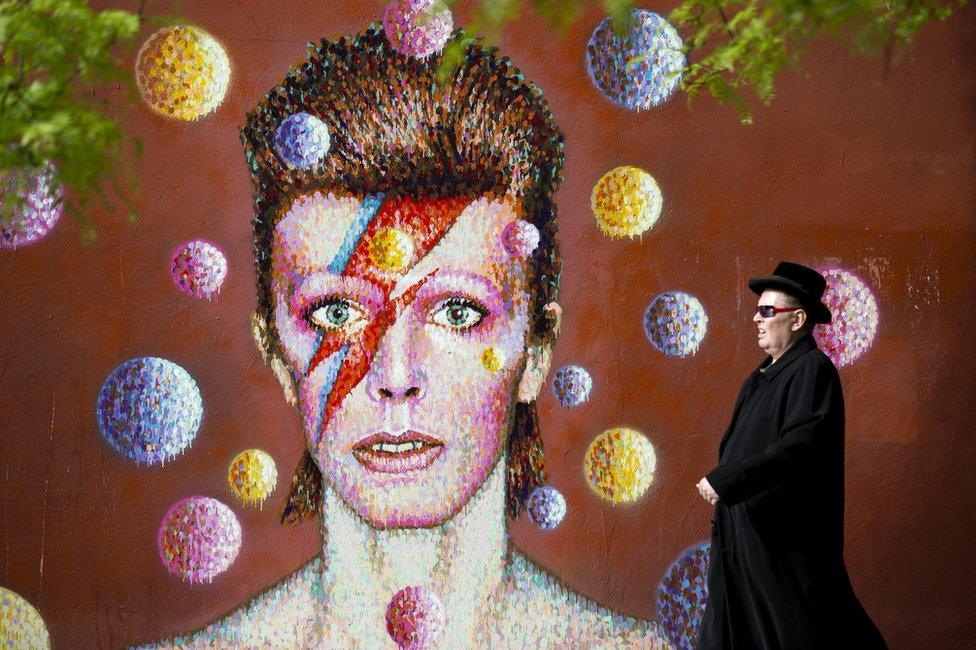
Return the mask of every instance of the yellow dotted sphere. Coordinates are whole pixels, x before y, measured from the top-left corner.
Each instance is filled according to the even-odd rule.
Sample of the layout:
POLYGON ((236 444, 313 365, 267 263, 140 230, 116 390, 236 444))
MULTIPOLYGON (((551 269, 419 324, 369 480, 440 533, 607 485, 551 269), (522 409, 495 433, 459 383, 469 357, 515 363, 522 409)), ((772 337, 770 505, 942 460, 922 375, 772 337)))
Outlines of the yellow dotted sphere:
POLYGON ((661 190, 652 176, 643 170, 630 166, 620 166, 606 173, 594 186, 591 196, 591 206, 600 230, 610 238, 633 237, 641 235, 655 223, 660 215, 663 203, 661 190))
POLYGON ((229 84, 230 64, 224 48, 209 34, 198 28, 190 26, 169 26, 161 29, 151 35, 141 47, 136 60, 136 79, 142 97, 153 110, 167 116, 189 121, 195 120, 212 111, 223 101, 229 84))
POLYGON ((615 504, 635 501, 645 494, 651 483, 656 466, 656 454, 650 441, 638 431, 627 428, 613 428, 602 433, 590 444, 585 457, 585 475, 592 490, 603 498, 615 504))
POLYGON ((23 598, 10 590, 0 587, 0 646, 7 648, 32 648, 45 649, 50 648, 49 635, 43 620, 35 608, 23 598))
POLYGON ((504 366, 504 354, 498 349, 494 347, 487 347, 482 354, 482 365, 490 372, 498 372, 504 366))
POLYGON ((409 264, 413 255, 413 242, 407 234, 394 228, 384 228, 377 231, 369 243, 368 251, 373 264, 380 269, 388 271, 399 271, 409 264))
POLYGON ((261 503, 269 496, 276 486, 277 478, 277 470, 274 460, 268 453, 258 449, 249 449, 238 454, 231 463, 228 473, 228 481, 232 490, 245 504, 254 503, 261 503))

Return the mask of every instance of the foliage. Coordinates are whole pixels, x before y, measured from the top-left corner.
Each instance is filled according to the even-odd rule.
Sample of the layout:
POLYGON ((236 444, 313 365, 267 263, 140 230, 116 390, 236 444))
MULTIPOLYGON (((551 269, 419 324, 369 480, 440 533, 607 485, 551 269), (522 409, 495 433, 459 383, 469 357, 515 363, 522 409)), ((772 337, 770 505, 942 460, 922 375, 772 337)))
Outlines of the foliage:
MULTIPOLYGON (((821 35, 834 36, 848 43, 858 52, 883 52, 887 64, 896 48, 910 43, 919 29, 932 20, 945 20, 968 0, 681 0, 668 17, 684 39, 687 60, 682 79, 682 88, 690 100, 705 91, 720 103, 731 105, 744 123, 752 123, 754 99, 767 105, 773 98, 776 75, 785 67, 797 68, 811 41, 821 35)), ((528 0, 480 0, 467 31, 494 41, 503 25, 518 19, 526 3, 555 28, 564 31, 581 17, 588 5, 599 4, 607 15, 612 17, 618 30, 624 31, 634 0, 528 0)), ((446 77, 460 59, 465 42, 453 44, 446 53, 443 73, 446 77)))
POLYGON ((108 207, 123 202, 130 210, 136 186, 126 144, 138 155, 140 148, 139 140, 125 135, 116 118, 110 117, 106 98, 96 99, 97 89, 112 84, 133 94, 132 73, 120 60, 120 48, 130 45, 140 26, 139 15, 119 10, 92 11, 85 0, 4 0, 0 2, 0 178, 4 179, 2 218, 5 224, 21 200, 22 189, 29 175, 15 171, 36 169, 48 160, 56 166, 59 180, 71 191, 66 193, 66 211, 81 222, 83 234, 90 239, 95 233, 84 209, 95 199, 108 207))

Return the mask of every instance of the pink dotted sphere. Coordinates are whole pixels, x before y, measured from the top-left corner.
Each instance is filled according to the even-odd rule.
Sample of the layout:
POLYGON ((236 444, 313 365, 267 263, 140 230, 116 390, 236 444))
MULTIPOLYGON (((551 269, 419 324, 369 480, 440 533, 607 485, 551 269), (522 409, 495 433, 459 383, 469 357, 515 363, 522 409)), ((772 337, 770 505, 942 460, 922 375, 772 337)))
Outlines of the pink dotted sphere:
POLYGON ((542 530, 552 530, 561 524, 567 512, 566 500, 559 490, 551 486, 541 486, 532 491, 527 502, 527 509, 529 517, 536 526, 542 530))
POLYGON ((569 408, 578 406, 589 399, 593 384, 591 376, 585 368, 577 365, 568 365, 559 369, 554 375, 552 383, 552 392, 562 406, 569 408))
POLYGON ((56 177, 56 170, 50 162, 32 172, 12 172, 0 178, 0 214, 4 214, 9 220, 0 221, 0 248, 12 250, 35 242, 44 237, 51 230, 61 217, 63 210, 63 189, 56 177), (21 202, 12 208, 9 215, 3 208, 6 193, 15 191, 20 188, 21 202))
POLYGON ((445 611, 439 597, 432 590, 417 586, 408 586, 396 593, 387 606, 386 615, 387 630, 391 638, 402 648, 417 650, 430 646, 442 631, 446 621, 445 611))
POLYGON ((240 524, 231 509, 216 499, 200 496, 191 496, 178 501, 170 507, 160 524, 157 541, 160 558, 170 573, 192 583, 211 582, 215 577, 229 568, 240 551, 242 536, 240 524))
POLYGON ((383 19, 384 32, 388 41, 397 52, 407 56, 423 59, 443 49, 453 30, 453 19, 450 10, 442 0, 392 0, 386 7, 383 19))
POLYGON ((540 241, 540 234, 538 228, 533 224, 527 221, 519 219, 509 223, 505 228, 502 235, 503 243, 505 248, 511 255, 519 257, 529 257, 538 246, 540 241))
POLYGON ((218 293, 226 277, 228 268, 226 258, 218 248, 203 240, 194 240, 181 245, 173 252, 171 264, 171 279, 185 293, 193 297, 210 299, 218 293))
POLYGON ((878 329, 879 313, 877 301, 870 288, 865 282, 849 271, 837 268, 819 269, 826 280, 826 286, 823 301, 832 313, 832 322, 828 324, 818 324, 815 333, 820 347, 838 367, 850 364, 862 355, 873 343, 878 329))

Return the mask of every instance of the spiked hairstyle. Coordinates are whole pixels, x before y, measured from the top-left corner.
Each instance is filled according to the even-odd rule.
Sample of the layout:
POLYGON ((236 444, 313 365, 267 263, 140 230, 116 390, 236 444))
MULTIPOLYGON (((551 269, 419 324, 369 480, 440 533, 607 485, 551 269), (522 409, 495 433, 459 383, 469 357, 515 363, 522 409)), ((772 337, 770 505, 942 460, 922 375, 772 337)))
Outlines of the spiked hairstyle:
MULTIPOLYGON (((530 342, 552 342, 555 323, 546 306, 557 298, 560 271, 554 193, 561 180, 563 140, 540 90, 494 49, 471 43, 449 82, 439 83, 440 54, 421 60, 396 53, 377 24, 355 37, 309 43, 309 60, 294 67, 247 116, 240 133, 254 188, 254 237, 257 280, 257 315, 265 325, 261 335, 266 359, 281 358, 271 295, 272 249, 275 225, 296 197, 319 190, 357 198, 379 193, 424 198, 464 197, 515 198, 521 216, 539 228, 540 242, 529 261, 531 304, 530 342), (326 123, 332 140, 328 154, 311 169, 294 168, 278 156, 273 142, 280 122, 298 111, 311 114, 326 123)), ((517 517, 530 490, 546 481, 536 405, 518 403, 508 440, 507 511, 517 517)), ((321 511, 322 476, 308 450, 300 463, 281 519, 292 523, 321 511)))

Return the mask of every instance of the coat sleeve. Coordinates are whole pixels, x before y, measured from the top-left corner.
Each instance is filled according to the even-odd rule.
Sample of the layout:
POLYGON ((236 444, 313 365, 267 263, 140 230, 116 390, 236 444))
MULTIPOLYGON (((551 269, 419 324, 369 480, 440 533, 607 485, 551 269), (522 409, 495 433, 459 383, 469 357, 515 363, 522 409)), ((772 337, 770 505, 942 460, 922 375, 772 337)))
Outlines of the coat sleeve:
POLYGON ((818 461, 828 449, 834 447, 832 438, 842 434, 841 392, 839 380, 836 371, 826 358, 810 354, 808 359, 797 360, 802 366, 793 378, 785 399, 784 423, 779 439, 760 453, 717 467, 705 476, 724 504, 729 506, 791 481, 812 480, 818 461))

